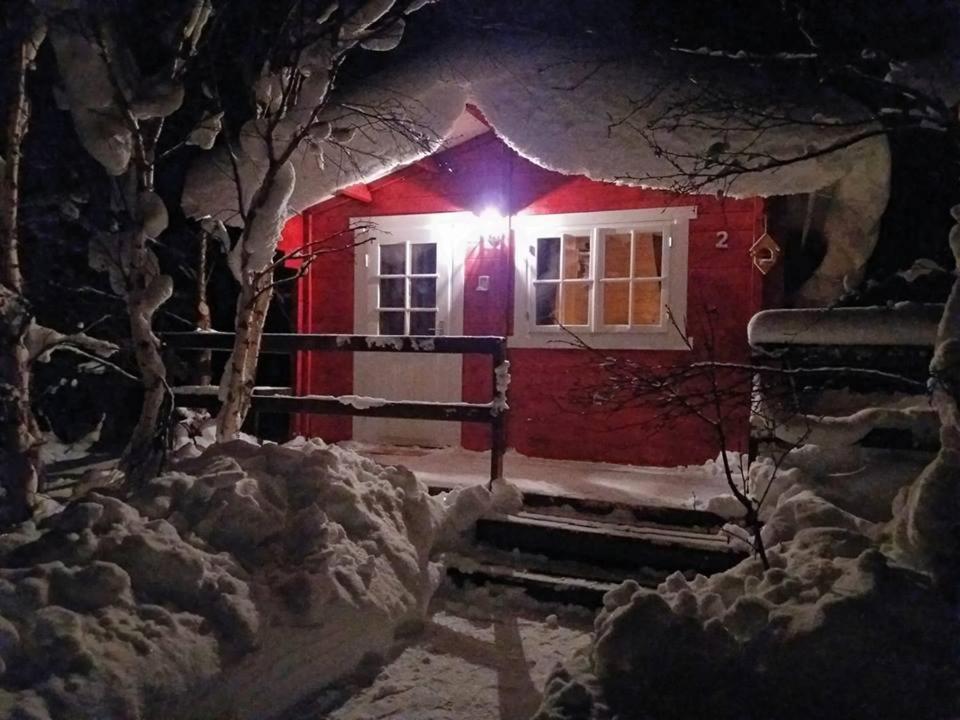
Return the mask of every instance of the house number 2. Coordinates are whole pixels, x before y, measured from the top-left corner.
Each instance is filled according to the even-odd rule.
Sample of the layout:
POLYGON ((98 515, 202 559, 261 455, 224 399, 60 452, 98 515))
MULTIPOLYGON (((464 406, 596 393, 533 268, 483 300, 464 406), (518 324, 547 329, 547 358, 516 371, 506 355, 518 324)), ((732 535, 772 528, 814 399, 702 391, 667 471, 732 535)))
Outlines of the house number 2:
POLYGON ((717 231, 716 234, 716 240, 715 247, 721 249, 729 249, 728 240, 729 233, 726 231, 717 231))

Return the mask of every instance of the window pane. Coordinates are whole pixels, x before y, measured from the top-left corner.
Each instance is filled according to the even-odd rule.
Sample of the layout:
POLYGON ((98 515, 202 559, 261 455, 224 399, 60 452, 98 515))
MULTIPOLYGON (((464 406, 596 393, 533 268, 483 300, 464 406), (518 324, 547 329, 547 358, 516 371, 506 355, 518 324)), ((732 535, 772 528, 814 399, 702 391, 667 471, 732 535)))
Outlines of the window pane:
POLYGON ((436 278, 415 278, 411 280, 411 299, 410 306, 414 308, 431 308, 436 307, 436 290, 437 282, 436 278))
POLYGON ((386 308, 402 308, 405 306, 404 279, 400 278, 394 279, 383 279, 379 280, 380 292, 379 307, 386 308))
POLYGON ((436 312, 420 312, 412 312, 410 315, 410 335, 436 335, 436 312))
POLYGON ((602 284, 603 299, 602 312, 603 317, 602 322, 607 325, 629 325, 629 282, 609 282, 602 284))
POLYGON ((629 277, 630 257, 630 233, 611 233, 604 237, 604 259, 603 278, 624 278, 629 277))
POLYGON ((535 321, 537 325, 553 325, 557 324, 556 313, 558 297, 559 284, 553 283, 535 285, 535 321))
POLYGON ((662 260, 663 240, 662 233, 639 233, 635 233, 634 266, 633 277, 660 277, 662 273, 662 260))
POLYGON ((564 283, 562 289, 563 301, 562 324, 582 326, 589 324, 589 283, 564 283))
POLYGON ((435 243, 411 244, 411 274, 435 274, 437 270, 437 249, 435 243))
POLYGON ((633 282, 632 325, 659 325, 661 320, 661 282, 633 282))
POLYGON ((379 334, 384 335, 405 335, 404 320, 404 312, 389 311, 389 312, 379 312, 379 334))
POLYGON ((559 278, 559 266, 560 238, 554 237, 550 238, 538 238, 537 243, 537 268, 536 279, 555 279, 559 278))
POLYGON ((383 275, 404 274, 406 262, 405 253, 405 243, 396 243, 394 244, 386 244, 380 245, 380 255, 379 274, 383 275))
POLYGON ((590 257, 590 236, 580 236, 564 235, 564 259, 563 278, 569 278, 580 279, 589 277, 590 257))

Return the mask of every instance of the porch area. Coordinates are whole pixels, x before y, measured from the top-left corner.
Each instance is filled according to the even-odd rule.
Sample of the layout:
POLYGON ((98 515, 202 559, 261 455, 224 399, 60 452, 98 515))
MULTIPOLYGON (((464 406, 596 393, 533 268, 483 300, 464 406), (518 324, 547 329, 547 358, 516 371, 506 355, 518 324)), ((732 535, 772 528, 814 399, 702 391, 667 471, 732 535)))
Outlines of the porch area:
MULTIPOLYGON (((524 493, 525 499, 551 498, 559 505, 606 505, 628 509, 651 508, 657 509, 702 510, 710 498, 727 492, 725 482, 703 465, 680 467, 650 467, 528 457, 509 449, 504 456, 504 478, 524 493)), ((342 444, 382 464, 405 466, 434 491, 489 482, 489 452, 478 452, 457 448, 422 448, 347 442, 342 444)))

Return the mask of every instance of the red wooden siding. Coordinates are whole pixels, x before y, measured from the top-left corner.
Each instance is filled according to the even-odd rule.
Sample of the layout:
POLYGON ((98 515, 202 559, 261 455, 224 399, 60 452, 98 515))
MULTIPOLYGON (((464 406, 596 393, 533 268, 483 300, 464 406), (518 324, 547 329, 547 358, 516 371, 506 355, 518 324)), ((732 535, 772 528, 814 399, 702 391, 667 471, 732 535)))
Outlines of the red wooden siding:
MULTIPOLYGON (((752 267, 747 249, 763 231, 763 201, 756 199, 734 200, 625 187, 549 172, 517 156, 490 133, 434 157, 432 169, 418 163, 371 184, 372 203, 338 196, 305 211, 301 229, 293 226, 283 243, 327 241, 339 247, 351 217, 481 210, 491 204, 515 213, 545 214, 697 205, 698 217, 690 222, 688 328, 695 339, 702 330, 705 308, 717 307, 716 335, 720 359, 747 361, 746 324, 760 307, 765 293, 761 276, 752 267), (718 231, 728 232, 727 249, 716 248, 718 231)), ((511 349, 509 445, 525 454, 544 457, 655 465, 699 463, 718 452, 708 432, 693 419, 675 422, 660 432, 651 431, 652 410, 611 412, 573 405, 570 394, 578 384, 602 383, 604 377, 592 355, 576 349, 511 349)), ((512 330, 513 273, 512 247, 507 242, 500 247, 471 247, 464 267, 464 334, 505 334, 512 330), (489 292, 477 292, 477 277, 490 276, 489 292)), ((353 332, 354 274, 351 250, 323 254, 297 287, 298 329, 303 332, 348 333, 353 332)), ((305 354, 297 363, 296 386, 300 393, 344 394, 352 391, 352 358, 347 354, 305 354)), ((336 441, 350 438, 350 418, 310 416, 296 419, 294 431, 336 441)), ((469 401, 489 401, 491 391, 488 359, 464 359, 463 398, 469 401)), ((608 351, 637 360, 656 364, 689 358, 689 353, 658 351, 608 351)), ((464 447, 482 450, 488 446, 487 428, 464 425, 462 440, 464 447)), ((744 451, 747 443, 746 406, 731 429, 731 442, 744 451)))

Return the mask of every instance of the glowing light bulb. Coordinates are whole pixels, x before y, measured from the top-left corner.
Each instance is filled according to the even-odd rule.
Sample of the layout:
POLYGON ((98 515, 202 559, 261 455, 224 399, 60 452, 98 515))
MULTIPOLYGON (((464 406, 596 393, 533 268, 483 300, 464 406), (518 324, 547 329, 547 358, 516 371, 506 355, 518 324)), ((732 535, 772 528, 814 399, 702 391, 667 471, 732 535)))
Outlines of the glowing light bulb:
POLYGON ((477 223, 481 238, 487 242, 492 246, 498 246, 503 242, 506 234, 506 225, 505 218, 497 208, 491 206, 484 209, 477 217, 477 223))

